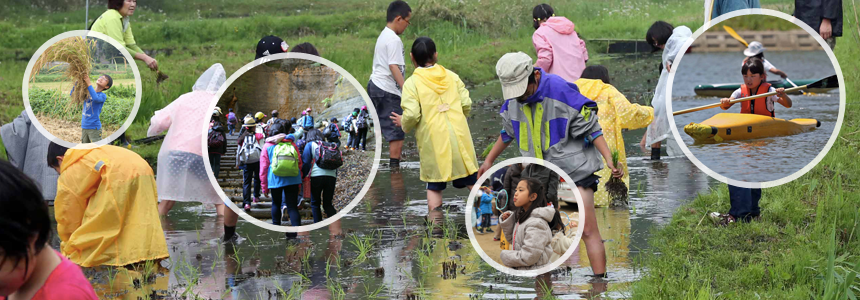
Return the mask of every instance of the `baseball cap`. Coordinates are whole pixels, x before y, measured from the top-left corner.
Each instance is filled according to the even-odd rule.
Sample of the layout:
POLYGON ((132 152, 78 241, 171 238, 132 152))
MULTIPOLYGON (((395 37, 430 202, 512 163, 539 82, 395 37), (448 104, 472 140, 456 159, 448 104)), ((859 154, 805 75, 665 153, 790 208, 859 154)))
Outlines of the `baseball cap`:
POLYGON ((496 65, 496 71, 502 86, 503 97, 506 99, 512 99, 522 96, 526 91, 528 83, 528 78, 534 69, 531 57, 521 51, 514 53, 507 53, 500 58, 496 65))
POLYGON ((263 38, 259 41, 256 50, 256 55, 255 59, 258 59, 262 57, 280 53, 286 53, 289 47, 287 43, 280 38, 275 36, 270 35, 263 38))
POLYGON ((764 46, 759 42, 758 41, 754 41, 749 44, 748 48, 744 50, 744 54, 749 57, 757 55, 765 51, 766 50, 764 46))

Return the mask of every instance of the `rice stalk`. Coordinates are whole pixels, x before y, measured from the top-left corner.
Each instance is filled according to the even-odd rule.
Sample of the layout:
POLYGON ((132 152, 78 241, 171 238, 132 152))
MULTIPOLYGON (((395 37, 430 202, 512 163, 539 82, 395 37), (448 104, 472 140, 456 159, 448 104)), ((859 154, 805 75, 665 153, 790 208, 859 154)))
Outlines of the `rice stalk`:
MULTIPOLYGON (((610 204, 611 207, 625 207, 628 203, 628 188, 621 178, 612 177, 606 182, 605 187, 611 199, 610 204)), ((616 149, 612 151, 612 156, 613 164, 618 168, 622 167, 619 164, 620 152, 616 149)))
MULTIPOLYGON (((60 72, 57 65, 44 69, 47 65, 53 62, 66 62, 68 66, 62 75, 73 82, 75 87, 84 87, 85 80, 89 75, 93 64, 93 60, 91 54, 91 50, 95 48, 95 40, 88 39, 84 37, 71 37, 59 41, 46 49, 35 63, 30 76, 30 81, 33 81, 35 77, 44 71, 49 73, 60 72)), ((86 88, 75 88, 71 96, 71 100, 70 105, 76 106, 80 106, 89 96, 86 88)))

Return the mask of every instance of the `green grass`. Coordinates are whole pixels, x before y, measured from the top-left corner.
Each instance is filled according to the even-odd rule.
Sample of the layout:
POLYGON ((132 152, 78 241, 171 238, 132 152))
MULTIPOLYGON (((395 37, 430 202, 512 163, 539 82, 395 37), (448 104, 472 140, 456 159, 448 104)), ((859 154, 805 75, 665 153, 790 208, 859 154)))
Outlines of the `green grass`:
MULTIPOLYGON (((197 77, 213 63, 222 63, 229 74, 254 59, 254 46, 260 38, 269 34, 284 37, 291 46, 305 41, 314 44, 323 56, 347 70, 363 85, 369 78, 375 41, 385 24, 385 9, 389 0, 360 1, 356 0, 320 1, 312 4, 294 1, 244 1, 240 7, 227 0, 187 0, 182 2, 148 1, 139 3, 132 22, 137 44, 147 51, 153 51, 161 70, 171 77, 160 85, 155 85, 155 75, 142 62, 136 62, 141 73, 143 93, 140 109, 134 121, 145 128, 154 112, 190 90, 197 77)), ((419 36, 430 36, 436 41, 441 64, 459 74, 467 83, 474 84, 496 80, 494 67, 497 59, 507 52, 522 51, 533 55, 531 17, 532 1, 514 0, 462 1, 426 0, 412 2, 414 15, 411 25, 401 37, 408 52, 414 39, 419 36)), ((29 59, 43 42, 60 33, 83 28, 84 5, 82 0, 71 0, 49 6, 20 1, 3 4, 4 11, 9 11, 0 20, 0 38, 0 77, 12 80, 0 80, 0 123, 8 122, 22 111, 19 80, 29 59)), ((576 29, 584 39, 603 38, 643 38, 651 22, 661 20, 695 29, 702 24, 701 1, 634 0, 614 1, 587 0, 583 1, 549 1, 558 13, 576 22, 576 29)), ((102 4, 90 6, 90 23, 106 9, 102 4)), ((135 149, 147 159, 154 162, 155 157, 149 149, 135 149)), ((598 42, 587 42, 596 59, 596 50, 606 48, 598 42)), ((134 139, 145 138, 145 129, 134 131, 134 139)), ((407 75, 412 73, 412 64, 407 64, 407 75)), ((781 1, 766 0, 764 5, 781 1)))
MULTIPOLYGON (((34 87, 29 90, 30 105, 36 115, 45 115, 73 122, 80 121, 81 117, 81 106, 69 104, 70 99, 69 95, 58 90, 47 90, 34 87)), ((108 100, 103 105, 100 117, 102 124, 117 127, 122 125, 127 119, 131 112, 134 102, 135 89, 131 86, 121 85, 112 88, 105 92, 108 100)))
POLYGON ((670 223, 655 232, 651 241, 653 253, 645 256, 644 267, 650 271, 632 288, 635 299, 699 299, 701 294, 706 299, 854 299, 846 294, 860 295, 860 282, 854 276, 860 267, 860 193, 860 163, 856 158, 860 140, 860 125, 858 85, 860 81, 860 63, 855 59, 860 53, 860 41, 850 5, 845 7, 845 36, 839 39, 835 52, 845 78, 848 105, 839 138, 825 158, 811 171, 797 180, 777 187, 764 189, 761 202, 762 220, 746 224, 733 224, 726 227, 715 227, 705 215, 709 212, 728 212, 729 204, 727 188, 723 186, 706 195, 700 195, 675 213, 670 223))

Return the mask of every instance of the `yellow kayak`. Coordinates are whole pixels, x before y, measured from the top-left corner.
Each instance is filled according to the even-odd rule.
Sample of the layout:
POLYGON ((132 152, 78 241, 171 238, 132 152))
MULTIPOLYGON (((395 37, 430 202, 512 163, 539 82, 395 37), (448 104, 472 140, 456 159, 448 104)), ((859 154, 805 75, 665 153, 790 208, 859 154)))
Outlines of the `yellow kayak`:
POLYGON ((725 140, 742 140, 769 137, 787 136, 810 131, 820 126, 820 122, 814 119, 797 119, 787 120, 759 115, 753 114, 725 113, 720 113, 701 123, 690 123, 684 127, 684 131, 694 139, 696 143, 710 143, 721 142, 725 140))

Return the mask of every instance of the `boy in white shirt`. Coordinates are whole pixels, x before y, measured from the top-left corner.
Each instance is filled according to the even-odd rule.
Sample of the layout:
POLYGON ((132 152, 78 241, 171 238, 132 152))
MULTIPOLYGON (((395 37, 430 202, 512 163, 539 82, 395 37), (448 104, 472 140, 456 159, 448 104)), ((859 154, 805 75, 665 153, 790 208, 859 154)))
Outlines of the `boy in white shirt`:
POLYGON ((401 90, 404 82, 405 64, 403 44, 399 36, 403 33, 410 23, 412 15, 410 6, 405 2, 397 0, 391 3, 387 10, 387 24, 380 35, 374 48, 373 68, 367 88, 368 94, 380 118, 380 128, 385 139, 389 142, 390 166, 393 169, 399 168, 402 147, 405 136, 404 132, 392 122, 393 113, 402 114, 402 109, 400 104, 401 90))

